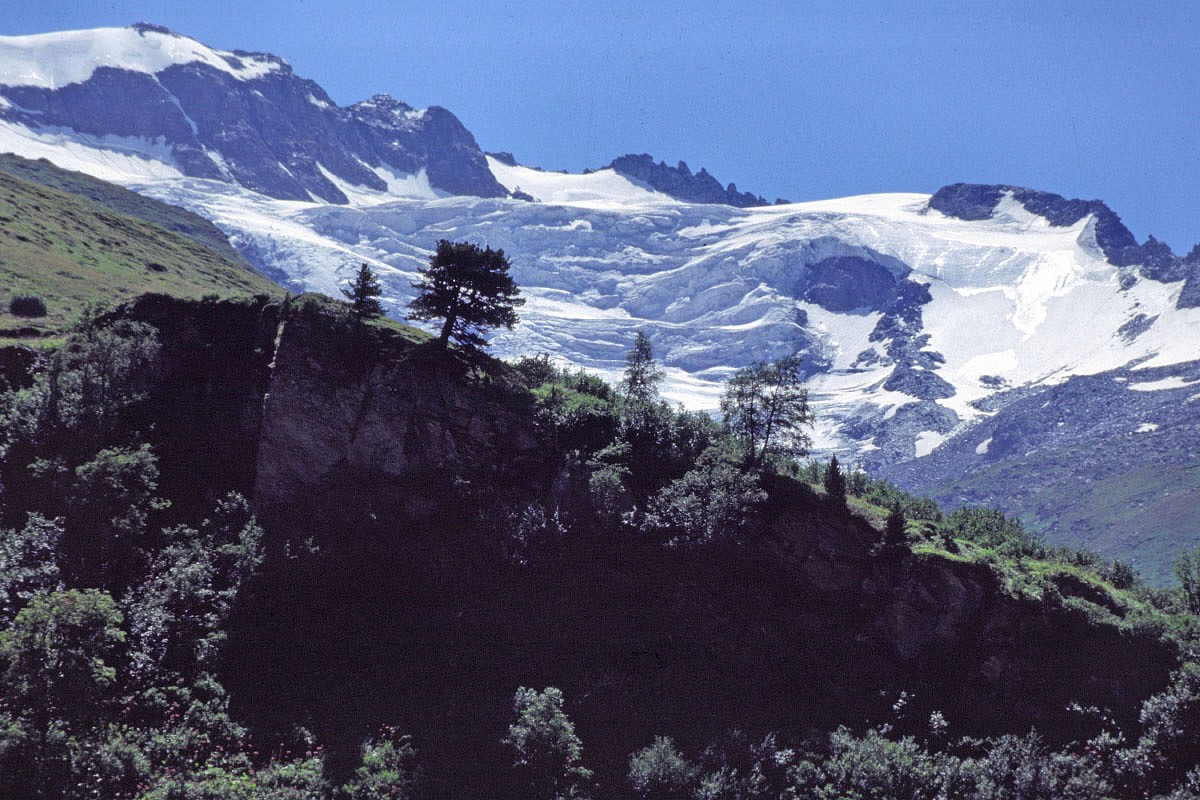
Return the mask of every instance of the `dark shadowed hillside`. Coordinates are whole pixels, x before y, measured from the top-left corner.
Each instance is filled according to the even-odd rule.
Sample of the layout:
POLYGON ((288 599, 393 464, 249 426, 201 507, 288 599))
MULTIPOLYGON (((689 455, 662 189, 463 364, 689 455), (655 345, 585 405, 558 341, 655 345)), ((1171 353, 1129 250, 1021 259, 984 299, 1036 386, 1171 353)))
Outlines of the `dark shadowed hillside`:
MULTIPOLYGON (((216 673, 228 691, 228 711, 263 752, 306 731, 330 749, 316 764, 334 783, 351 780, 363 740, 386 723, 414 736, 429 796, 459 796, 483 785, 492 796, 527 796, 504 736, 517 686, 561 688, 601 796, 621 792, 630 754, 663 733, 694 754, 733 729, 795 742, 844 725, 926 737, 934 713, 956 737, 1040 732, 1048 747, 1063 747, 1110 729, 1137 735, 1139 705, 1165 687, 1179 662, 1183 621, 1162 612, 1176 602, 1137 592, 1128 575, 1014 538, 989 540, 987 530, 916 504, 901 540, 883 540, 880 484, 852 484, 849 509, 836 505, 800 471, 750 466, 717 454, 724 434, 710 421, 660 405, 632 406, 604 383, 530 359, 515 366, 443 352, 423 334, 389 323, 358 324, 325 299, 192 301, 149 295, 94 324, 93 340, 129 329, 152 344, 123 375, 129 389, 99 416, 29 416, 31 408, 55 408, 39 377, 17 402, 3 469, 8 527, 28 526, 27 512, 65 513, 60 573, 67 582, 90 575, 118 599, 130 629, 128 664, 150 663, 137 569, 155 570, 157 548, 179 547, 169 525, 198 525, 232 491, 247 497, 261 527, 261 539, 237 539, 241 548, 262 546, 255 578, 244 572, 212 623, 223 644, 195 662, 168 647, 158 668, 200 687, 216 673), (144 516, 111 518, 83 491, 89 476, 123 463, 140 465, 148 494, 171 501, 134 505, 144 516), (745 492, 744 514, 700 535, 674 511, 695 504, 717 515, 731 493, 745 492), (129 553, 118 571, 79 534, 89 519, 129 553)), ((119 683, 137 708, 158 674, 131 666, 119 683)), ((46 365, 69 387, 76 368, 60 359, 46 365)), ((91 352, 78 341, 63 353, 91 352)))

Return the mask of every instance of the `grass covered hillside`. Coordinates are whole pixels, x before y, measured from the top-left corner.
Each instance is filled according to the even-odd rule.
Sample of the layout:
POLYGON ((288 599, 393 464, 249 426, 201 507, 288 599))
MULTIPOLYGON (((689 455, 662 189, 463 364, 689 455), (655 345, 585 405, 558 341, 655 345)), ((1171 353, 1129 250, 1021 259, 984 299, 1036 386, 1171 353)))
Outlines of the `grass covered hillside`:
POLYGON ((279 288, 243 261, 214 226, 189 212, 146 198, 105 182, 13 156, 0 156, 0 336, 28 338, 59 332, 77 317, 89 302, 125 300, 149 291, 189 298, 280 292, 279 288))

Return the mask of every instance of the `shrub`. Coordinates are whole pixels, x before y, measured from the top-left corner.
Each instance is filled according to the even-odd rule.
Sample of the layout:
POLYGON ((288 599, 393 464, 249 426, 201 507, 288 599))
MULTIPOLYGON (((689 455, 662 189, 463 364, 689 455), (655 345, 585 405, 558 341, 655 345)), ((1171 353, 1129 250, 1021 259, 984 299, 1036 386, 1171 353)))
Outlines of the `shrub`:
POLYGON ((541 692, 521 686, 515 693, 513 703, 513 720, 502 743, 512 750, 514 767, 522 773, 534 798, 548 800, 562 796, 574 796, 591 779, 591 772, 582 766, 582 744, 563 708, 564 699, 561 691, 555 687, 548 687, 541 692))
POLYGON ((34 295, 16 295, 10 299, 9 307, 9 311, 12 315, 24 317, 44 317, 47 313, 47 308, 41 297, 34 295))
POLYGON ((738 541, 742 532, 753 523, 758 511, 768 498, 760 483, 756 470, 746 470, 731 461, 729 452, 714 446, 705 451, 697 461, 696 467, 658 492, 651 500, 646 520, 647 529, 662 531, 670 535, 669 545, 698 545, 716 541, 738 541))
POLYGON ((419 774, 416 764, 417 753, 410 737, 400 734, 393 728, 385 726, 378 737, 367 740, 361 747, 361 765, 356 769, 353 779, 342 787, 342 796, 347 800, 406 800, 413 797, 419 774))
POLYGON ((649 800, 686 800, 699 774, 698 768, 687 761, 679 751, 670 737, 658 736, 651 745, 631 755, 628 776, 629 784, 639 797, 649 800))

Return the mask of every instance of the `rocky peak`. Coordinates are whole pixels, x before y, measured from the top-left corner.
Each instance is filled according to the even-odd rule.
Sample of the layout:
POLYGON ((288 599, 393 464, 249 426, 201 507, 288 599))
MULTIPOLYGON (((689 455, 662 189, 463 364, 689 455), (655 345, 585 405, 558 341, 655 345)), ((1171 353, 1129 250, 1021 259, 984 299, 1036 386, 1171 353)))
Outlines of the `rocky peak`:
POLYGON ((661 161, 657 162, 648 154, 633 155, 629 154, 613 160, 609 166, 618 173, 680 200, 702 203, 718 203, 737 207, 766 206, 768 202, 760 196, 738 192, 735 184, 731 183, 725 188, 703 167, 694 175, 685 161, 679 161, 676 167, 671 167, 661 161))
POLYGON ((1031 213, 1044 217, 1054 226, 1065 227, 1072 225, 1090 214, 1097 218, 1096 233, 1098 243, 1110 259, 1137 245, 1136 240, 1112 210, 1100 200, 1067 199, 1054 193, 1008 185, 957 183, 940 188, 929 201, 929 207, 946 215, 965 220, 982 220, 990 218, 1004 195, 1010 194, 1031 213))
POLYGON ((46 75, 38 85, 0 85, 0 119, 33 128, 64 128, 97 137, 116 135, 145 142, 145 157, 162 160, 160 141, 169 147, 171 161, 187 176, 232 182, 275 198, 346 203, 348 199, 331 178, 381 191, 387 187, 374 168, 409 174, 426 169, 431 186, 451 194, 501 197, 507 194, 488 170, 485 157, 468 130, 446 109, 417 110, 383 93, 346 109, 338 106, 318 84, 295 75, 286 61, 270 54, 217 51, 156 25, 141 23, 131 28, 70 34, 81 42, 64 61, 60 35, 50 34, 1 53, 0 76, 28 74, 23 60, 33 59, 33 74, 46 75), (112 39, 121 49, 121 59, 91 56, 95 44, 112 39), (169 37, 172 42, 140 49, 130 30, 142 37, 169 37), (124 50, 137 51, 127 59, 124 50))
POLYGON ((379 93, 366 100, 361 101, 349 107, 350 112, 363 119, 374 117, 381 120, 392 120, 397 115, 402 115, 414 111, 413 107, 397 99, 386 93, 379 93))
POLYGON ((1142 277, 1161 282, 1189 281, 1179 300, 1180 309, 1200 305, 1200 269, 1189 269, 1188 262, 1200 254, 1200 244, 1184 260, 1174 254, 1169 246, 1150 235, 1144 243, 1139 244, 1117 215, 1101 200, 1068 199, 1053 193, 1008 185, 957 183, 940 188, 930 199, 928 207, 951 217, 970 221, 989 219, 1004 196, 1009 194, 1032 213, 1045 218, 1052 226, 1063 227, 1074 225, 1088 215, 1094 216, 1096 241, 1109 262, 1116 266, 1137 266, 1142 277))
POLYGON ((177 35, 167 27, 155 24, 143 22, 138 22, 129 27, 143 35, 147 33, 156 33, 166 35, 177 35))

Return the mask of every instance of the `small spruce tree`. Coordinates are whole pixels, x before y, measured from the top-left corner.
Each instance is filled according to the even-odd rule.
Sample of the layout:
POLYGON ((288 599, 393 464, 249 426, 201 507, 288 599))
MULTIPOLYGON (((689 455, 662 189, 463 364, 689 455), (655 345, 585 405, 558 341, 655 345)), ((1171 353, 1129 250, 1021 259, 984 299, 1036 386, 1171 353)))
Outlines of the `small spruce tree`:
POLYGON ((846 480, 835 455, 831 459, 825 471, 823 482, 828 501, 837 508, 846 508, 846 480))
POLYGON ((384 309, 379 299, 383 292, 381 285, 373 270, 364 261, 359 269, 349 288, 342 289, 343 294, 351 303, 351 311, 356 321, 360 322, 384 315, 384 309))
POLYGON ((658 397, 658 386, 663 378, 663 372, 654 359, 653 349, 649 337, 643 332, 639 331, 636 335, 633 346, 627 356, 622 385, 626 398, 631 402, 642 404, 653 402, 658 397))
POLYGON ((885 525, 884 542, 887 547, 898 547, 904 544, 907 538, 906 529, 907 520, 903 511, 898 503, 892 503, 885 525))

